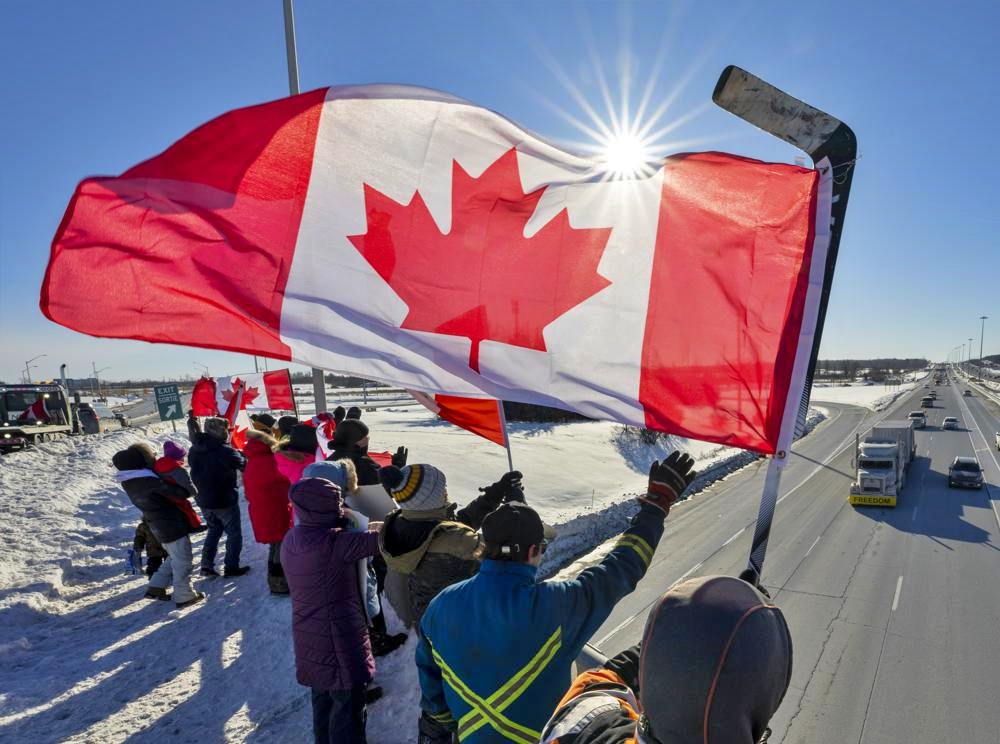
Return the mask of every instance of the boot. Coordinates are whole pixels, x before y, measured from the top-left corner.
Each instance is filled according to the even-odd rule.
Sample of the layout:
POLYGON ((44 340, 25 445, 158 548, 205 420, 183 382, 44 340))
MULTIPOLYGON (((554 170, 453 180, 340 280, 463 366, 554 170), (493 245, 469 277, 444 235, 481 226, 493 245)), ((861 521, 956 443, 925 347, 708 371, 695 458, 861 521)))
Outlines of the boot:
POLYGON ((284 576, 269 575, 267 578, 269 588, 271 593, 277 595, 287 595, 290 593, 287 581, 284 576))
POLYGON ((387 655, 401 646, 407 640, 407 634, 403 633, 393 635, 372 631, 371 636, 372 654, 377 657, 387 655))

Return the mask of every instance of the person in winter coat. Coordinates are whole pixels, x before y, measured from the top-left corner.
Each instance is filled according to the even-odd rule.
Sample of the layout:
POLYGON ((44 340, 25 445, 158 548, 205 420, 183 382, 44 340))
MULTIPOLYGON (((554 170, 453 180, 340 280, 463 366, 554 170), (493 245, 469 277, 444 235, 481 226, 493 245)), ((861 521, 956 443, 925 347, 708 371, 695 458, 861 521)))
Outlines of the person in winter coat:
POLYGON ((520 495, 521 473, 514 471, 506 474, 463 509, 449 501, 444 473, 431 465, 416 464, 401 468, 389 467, 381 469, 383 482, 399 508, 387 516, 380 537, 380 552, 389 570, 386 582, 386 595, 407 628, 418 624, 431 600, 445 587, 473 576, 478 571, 484 546, 477 532, 484 518, 506 499, 520 495))
POLYGON ((537 741, 544 726, 569 684, 572 664, 597 628, 607 619, 618 600, 633 590, 648 568, 661 535, 668 510, 694 478, 692 458, 674 453, 661 463, 652 463, 647 491, 632 522, 601 562, 568 581, 536 581, 537 568, 550 538, 538 513, 522 503, 508 501, 486 516, 481 527, 486 549, 477 575, 444 589, 430 604, 421 621, 416 659, 422 695, 419 740, 422 744, 450 742, 454 734, 461 742, 537 741))
POLYGON ((292 630, 297 682, 311 689, 314 738, 316 743, 343 744, 366 743, 366 689, 376 669, 367 627, 367 619, 358 586, 357 561, 375 555, 378 550, 377 523, 371 523, 366 533, 351 532, 346 529, 341 490, 330 481, 320 478, 305 478, 292 485, 288 493, 298 516, 297 524, 286 535, 281 547, 281 559, 291 594, 292 606, 292 630))
MULTIPOLYGON (((338 424, 333 436, 328 445, 331 453, 326 459, 332 461, 348 459, 353 462, 357 473, 359 486, 378 485, 382 482, 379 476, 380 466, 368 455, 369 427, 358 419, 348 417, 338 424)), ((400 468, 406 465, 407 451, 405 447, 399 447, 392 457, 392 464, 400 468)))
MULTIPOLYGON (((182 462, 188 453, 185 449, 172 441, 168 440, 163 444, 164 456, 154 462, 153 469, 159 476, 167 482, 181 487, 191 496, 197 496, 197 490, 182 462)), ((192 507, 188 498, 175 500, 175 503, 184 513, 194 531, 202 531, 207 529, 192 507)))
MULTIPOLYGON (((143 517, 135 530, 133 542, 133 550, 137 556, 141 555, 142 551, 146 550, 146 560, 144 570, 146 575, 149 579, 154 575, 168 555, 150 529, 147 520, 143 517)), ((177 499, 171 498, 172 503, 176 504, 177 499)), ((141 561, 141 557, 136 560, 141 561)))
POLYGON ((178 607, 186 607, 203 599, 205 595, 194 590, 191 583, 192 553, 190 538, 191 527, 181 510, 173 503, 172 498, 184 498, 187 494, 181 487, 166 483, 149 467, 155 458, 151 450, 137 443, 114 454, 112 461, 117 471, 116 478, 133 504, 140 510, 151 531, 168 556, 149 580, 145 597, 169 601, 171 597, 166 588, 173 585, 172 597, 178 607))
POLYGON ((762 592, 743 580, 720 575, 694 578, 670 588, 650 610, 641 641, 596 668, 580 673, 543 729, 541 744, 623 744, 637 740, 670 744, 708 741, 714 744, 756 744, 770 735, 767 725, 788 690, 792 669, 792 641, 784 615, 762 592))
POLYGON ((306 424, 295 424, 291 429, 288 437, 281 439, 275 452, 275 458, 277 469, 292 485, 301 479, 303 470, 309 465, 316 462, 317 439, 315 428, 306 424))
POLYGON ((267 578, 270 591, 275 594, 288 594, 288 588, 280 560, 281 541, 292 526, 292 508, 288 497, 289 479, 279 471, 273 449, 278 442, 269 434, 257 429, 247 431, 247 442, 243 450, 247 461, 243 478, 249 516, 256 542, 268 545, 267 578))
POLYGON ((217 417, 205 419, 205 432, 197 432, 188 456, 191 468, 191 477, 198 491, 196 500, 208 524, 200 560, 201 576, 218 576, 214 564, 222 534, 226 534, 226 552, 224 564, 224 575, 228 577, 242 576, 249 571, 249 567, 240 565, 242 546, 242 530, 238 496, 237 472, 244 470, 246 461, 242 454, 227 444, 229 433, 227 419, 217 417))
MULTIPOLYGON (((379 598, 382 588, 378 580, 376 565, 380 556, 376 555, 369 562, 369 568, 363 590, 366 598, 370 598, 370 635, 373 653, 377 657, 387 655, 404 643, 407 637, 405 633, 389 634, 379 598), (374 585, 369 587, 369 577, 374 585)), ((345 513, 350 512, 363 516, 365 511, 357 508, 357 503, 361 495, 353 463, 349 460, 314 462, 303 471, 303 477, 318 477, 327 479, 339 487, 343 496, 346 508, 345 513)), ((382 568, 384 572, 384 562, 382 568)))
POLYGON ((294 416, 286 415, 281 417, 276 421, 276 426, 278 430, 278 436, 282 441, 290 436, 292 428, 299 423, 298 419, 294 416))

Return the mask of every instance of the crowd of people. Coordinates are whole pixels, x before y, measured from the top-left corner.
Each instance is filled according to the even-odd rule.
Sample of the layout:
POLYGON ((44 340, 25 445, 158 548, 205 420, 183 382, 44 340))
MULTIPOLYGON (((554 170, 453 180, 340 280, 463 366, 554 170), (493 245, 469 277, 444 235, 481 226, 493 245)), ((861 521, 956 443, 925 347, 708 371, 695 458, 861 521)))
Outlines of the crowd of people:
POLYGON ((527 502, 521 472, 506 472, 463 508, 449 499, 446 475, 431 464, 408 464, 405 446, 378 462, 368 453, 369 431, 359 408, 340 408, 307 421, 256 413, 242 453, 232 446, 226 418, 188 419, 190 449, 168 440, 159 458, 147 444, 135 444, 113 455, 118 481, 141 515, 132 549, 147 552, 145 597, 187 607, 206 598, 191 585, 194 568, 191 534, 206 532, 198 565, 201 577, 216 577, 220 539, 225 536, 222 576, 242 577, 251 569, 240 562, 243 542, 238 483, 241 475, 254 539, 268 546, 267 587, 272 594, 290 596, 297 682, 311 690, 315 742, 365 743, 367 706, 383 694, 373 683, 377 657, 396 651, 409 636, 386 631, 384 602, 417 634, 415 660, 421 691, 421 711, 412 735, 419 744, 518 742, 678 744, 693 741, 753 744, 768 738, 767 724, 790 684, 791 640, 782 614, 761 589, 742 579, 717 576, 689 580, 668 590, 650 611, 642 642, 572 680, 572 666, 590 637, 646 573, 664 530, 664 519, 695 477, 692 458, 677 452, 651 465, 647 489, 630 524, 600 562, 567 581, 538 580, 538 565, 556 533, 527 502))

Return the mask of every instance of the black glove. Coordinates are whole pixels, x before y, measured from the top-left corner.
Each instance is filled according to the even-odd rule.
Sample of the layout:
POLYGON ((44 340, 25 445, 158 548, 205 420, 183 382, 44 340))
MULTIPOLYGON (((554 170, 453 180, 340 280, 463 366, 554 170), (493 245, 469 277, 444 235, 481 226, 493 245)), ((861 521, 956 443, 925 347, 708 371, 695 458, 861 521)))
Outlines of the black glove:
POLYGON ((675 451, 661 462, 654 461, 650 467, 648 487, 648 492, 638 499, 655 506, 663 511, 664 515, 668 514, 671 506, 683 493, 693 480, 697 474, 693 469, 694 461, 689 455, 675 451))
POLYGON ((482 493, 497 503, 515 501, 525 503, 524 494, 521 482, 522 477, 522 473, 518 471, 511 471, 503 475, 502 478, 494 483, 484 488, 479 489, 482 493))
POLYGON ((423 710, 421 716, 418 722, 418 735, 417 744, 450 744, 453 740, 453 734, 451 729, 437 722, 433 719, 423 710))
POLYGON ((391 457, 391 462, 393 466, 400 468, 405 467, 407 460, 408 452, 407 448, 400 446, 391 457))
POLYGON ((609 659, 603 666, 607 669, 616 673, 638 697, 639 691, 639 673, 640 643, 626 649, 617 655, 609 659))

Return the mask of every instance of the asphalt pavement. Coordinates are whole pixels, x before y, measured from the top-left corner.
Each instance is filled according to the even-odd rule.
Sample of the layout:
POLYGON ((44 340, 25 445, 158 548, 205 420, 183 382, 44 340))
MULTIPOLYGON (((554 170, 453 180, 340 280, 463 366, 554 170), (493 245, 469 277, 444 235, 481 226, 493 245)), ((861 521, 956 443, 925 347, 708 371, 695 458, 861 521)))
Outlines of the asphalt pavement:
MULTIPOLYGON (((896 509, 848 505, 855 434, 864 435, 877 420, 903 418, 918 407, 923 387, 904 397, 888 411, 876 414, 855 406, 819 403, 831 417, 793 447, 794 457, 784 472, 762 581, 790 621, 795 653, 792 685, 772 724, 771 744, 968 742, 995 744, 1000 741, 1000 638, 1000 454, 991 448, 994 432, 1000 429, 1000 407, 979 397, 962 397, 963 385, 937 386, 939 400, 928 416, 928 428, 916 432, 917 454, 896 509), (955 456, 975 454, 983 465, 987 484, 981 491, 949 489, 946 469, 955 456), (957 415, 963 426, 957 431, 939 429, 943 417, 957 415)), ((736 576, 746 565, 765 468, 763 460, 728 477, 672 512, 648 574, 597 632, 592 642, 608 655, 639 641, 648 608, 667 587, 684 577, 720 573, 736 576)))

